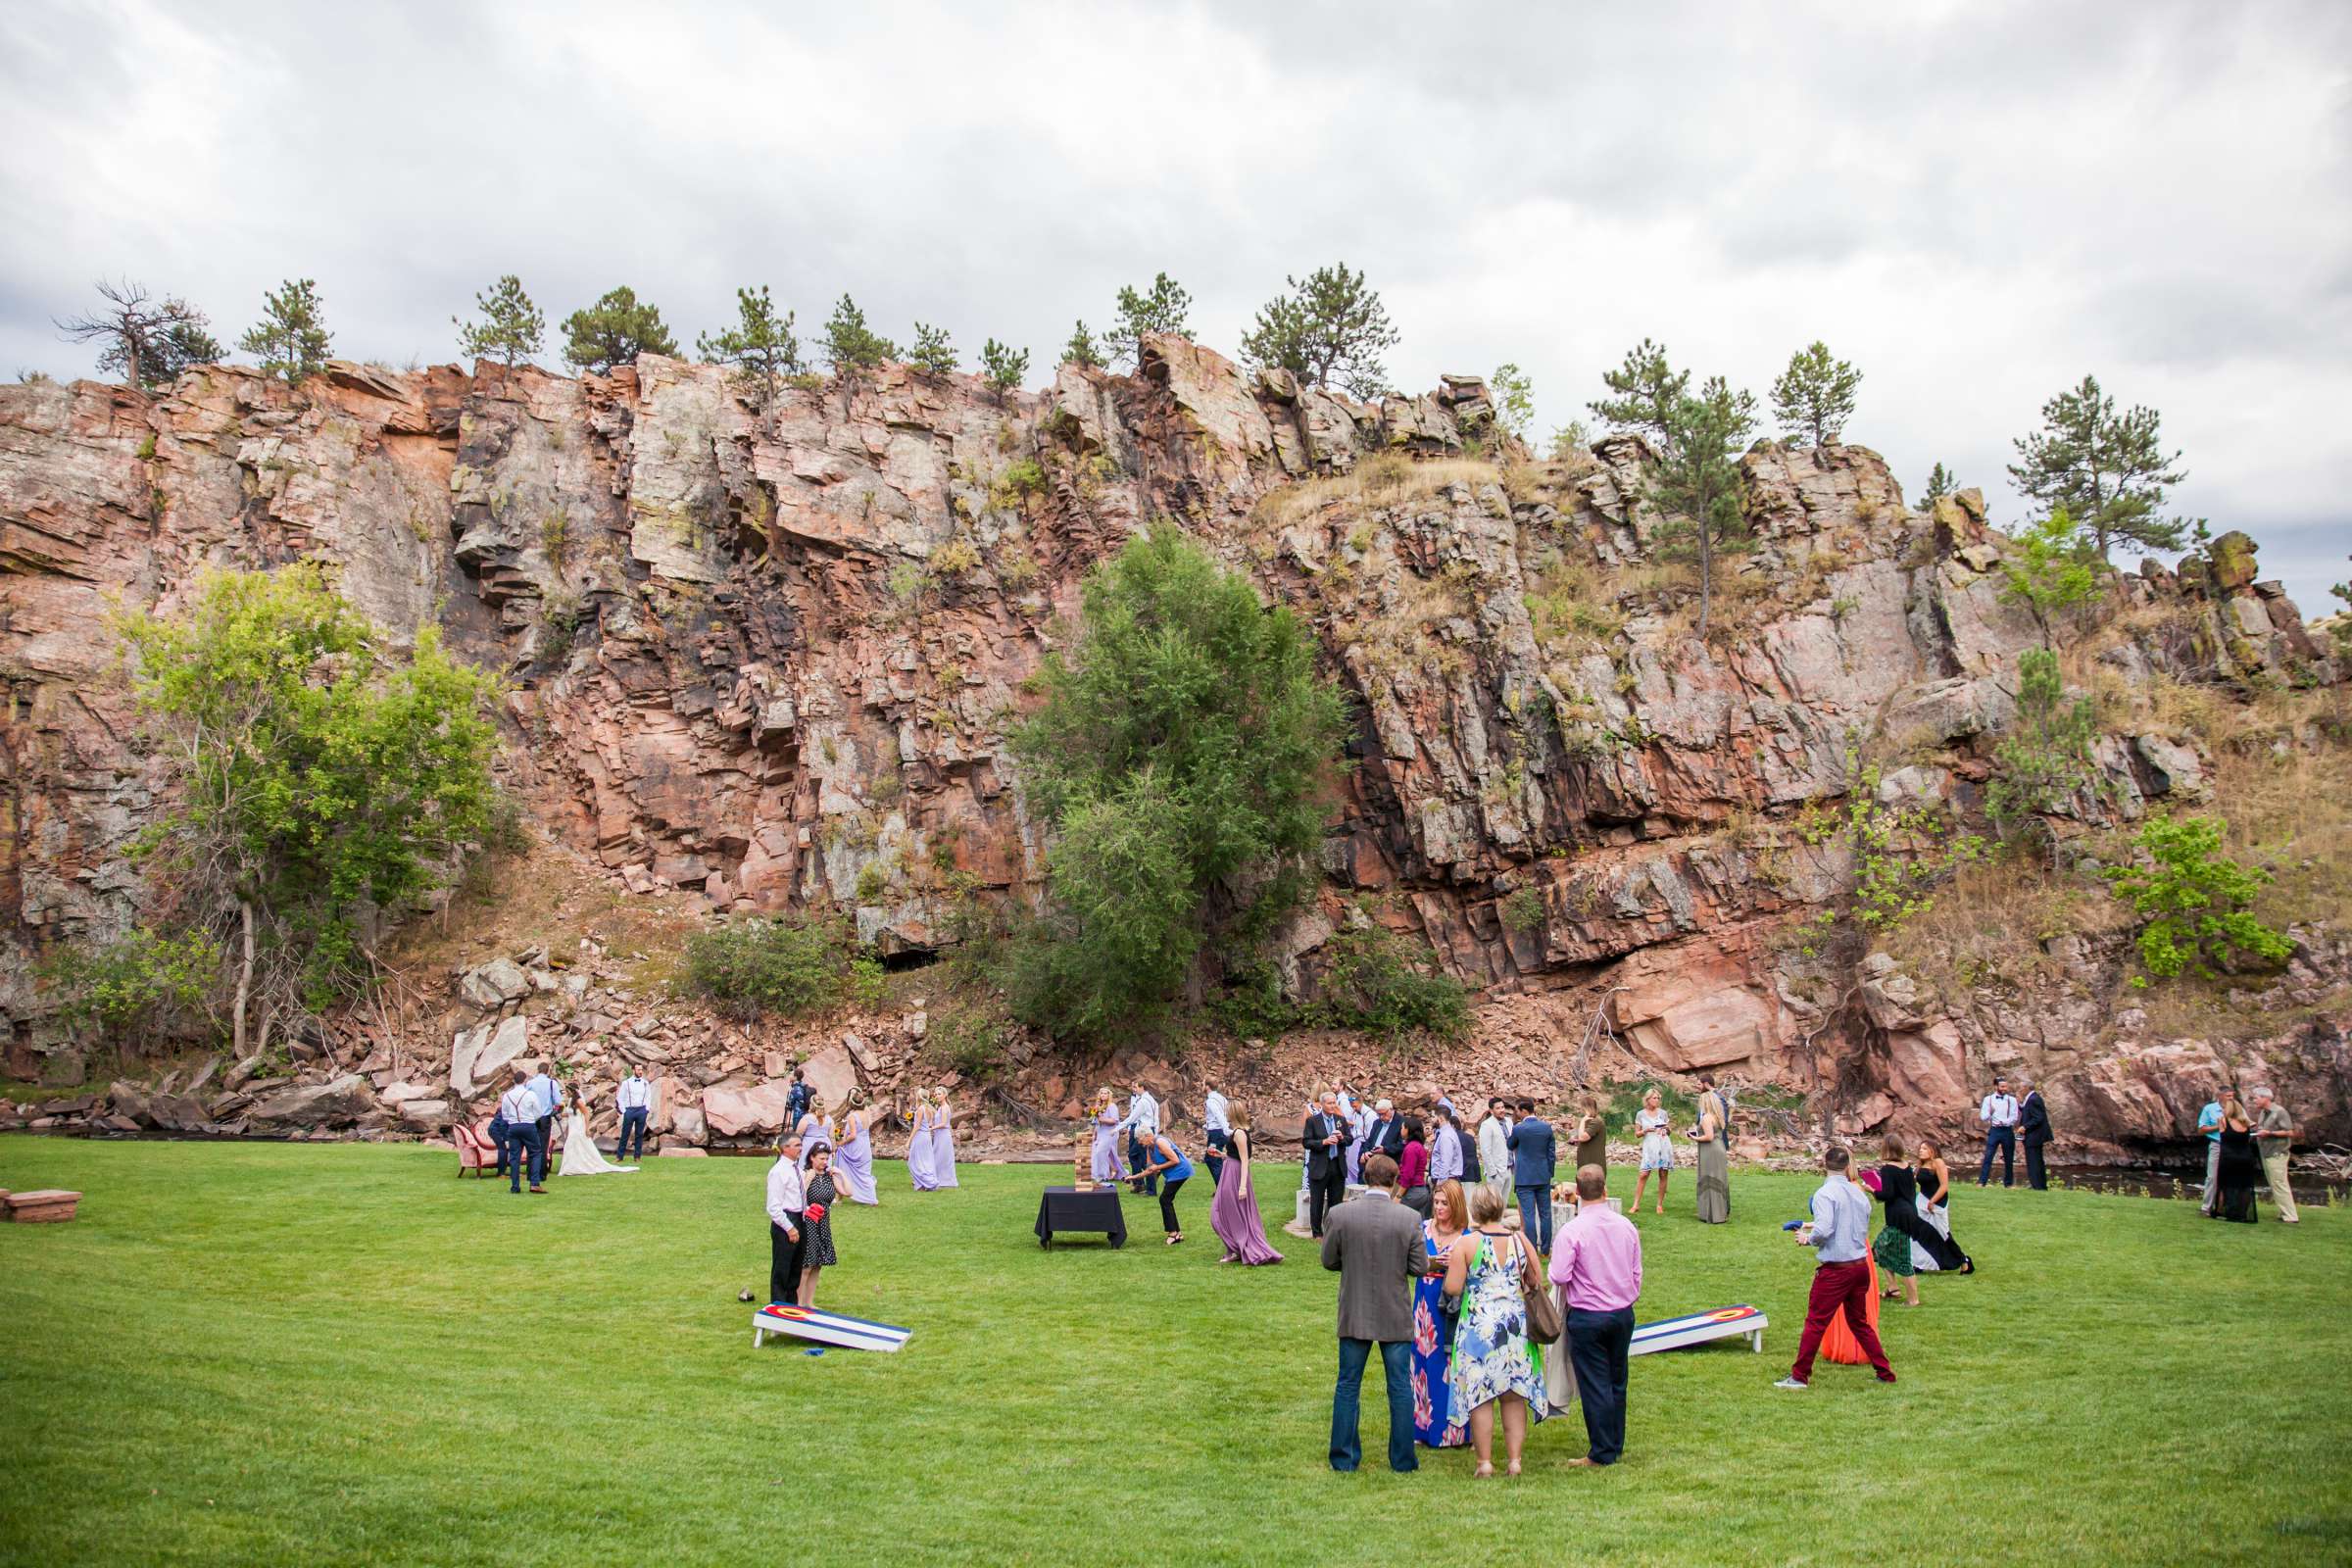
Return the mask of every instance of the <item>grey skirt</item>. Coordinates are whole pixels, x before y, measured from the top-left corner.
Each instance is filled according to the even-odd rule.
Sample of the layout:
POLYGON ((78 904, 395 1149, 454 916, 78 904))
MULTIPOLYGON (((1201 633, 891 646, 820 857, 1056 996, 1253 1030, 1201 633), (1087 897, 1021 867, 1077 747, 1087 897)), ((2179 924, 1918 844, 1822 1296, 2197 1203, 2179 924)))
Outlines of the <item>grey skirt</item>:
POLYGON ((1728 1222, 1730 1211, 1728 1152, 1719 1144, 1710 1142, 1699 1146, 1697 1156, 1697 1216, 1703 1223, 1717 1224, 1728 1222))

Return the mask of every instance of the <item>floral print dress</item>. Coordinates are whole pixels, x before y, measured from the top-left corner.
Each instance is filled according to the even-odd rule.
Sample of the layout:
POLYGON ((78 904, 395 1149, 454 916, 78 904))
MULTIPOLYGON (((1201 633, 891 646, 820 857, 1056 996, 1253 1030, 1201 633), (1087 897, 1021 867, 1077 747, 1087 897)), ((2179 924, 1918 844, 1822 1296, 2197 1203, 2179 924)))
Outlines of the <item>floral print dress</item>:
MULTIPOLYGON (((1457 1410, 1451 1401, 1447 1371, 1451 1348, 1453 1322, 1443 1310, 1443 1274, 1425 1274, 1415 1283, 1410 1383, 1416 1441, 1423 1446, 1439 1447, 1463 1446, 1467 1441, 1466 1414, 1457 1410)), ((1422 1227, 1426 1256, 1435 1259, 1444 1253, 1435 1237, 1434 1224, 1424 1220, 1422 1227)))
POLYGON ((1478 1231, 1462 1241, 1475 1244, 1462 1298, 1459 1323, 1448 1369, 1449 1417, 1464 1421, 1476 1407, 1509 1393, 1526 1399, 1532 1418, 1540 1420, 1548 1414, 1540 1350, 1527 1337, 1527 1319, 1521 1284, 1526 1260, 1517 1237, 1507 1232, 1496 1237, 1478 1231))

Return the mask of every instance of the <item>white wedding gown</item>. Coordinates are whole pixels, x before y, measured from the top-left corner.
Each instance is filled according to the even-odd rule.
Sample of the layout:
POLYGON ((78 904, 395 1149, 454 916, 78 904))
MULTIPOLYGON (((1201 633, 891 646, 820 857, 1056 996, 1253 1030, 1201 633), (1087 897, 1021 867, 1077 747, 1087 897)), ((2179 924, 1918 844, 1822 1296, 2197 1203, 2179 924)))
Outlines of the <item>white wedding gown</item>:
POLYGON ((582 1114, 575 1112, 568 1116, 559 1174, 563 1176, 634 1172, 638 1167, 613 1164, 605 1158, 597 1148, 582 1114))

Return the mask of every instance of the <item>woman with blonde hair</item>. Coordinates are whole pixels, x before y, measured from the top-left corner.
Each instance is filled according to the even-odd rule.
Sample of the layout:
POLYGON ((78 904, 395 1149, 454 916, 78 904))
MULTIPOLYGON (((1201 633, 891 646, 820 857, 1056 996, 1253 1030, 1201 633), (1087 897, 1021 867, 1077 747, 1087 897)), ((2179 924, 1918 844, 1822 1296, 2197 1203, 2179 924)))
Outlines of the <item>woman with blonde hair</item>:
POLYGON ((1091 1176, 1097 1182, 1114 1181, 1119 1175, 1117 1152, 1117 1130, 1122 1119, 1113 1090, 1105 1086, 1098 1091, 1093 1126, 1091 1176))
POLYGON ((960 1187, 956 1175, 955 1146, 952 1128, 953 1115, 948 1086, 940 1085, 933 1092, 932 1148, 932 1173, 937 1186, 944 1189, 960 1187))
POLYGON ((939 1186, 934 1167, 933 1114, 930 1103, 930 1090, 919 1086, 915 1089, 911 1130, 906 1153, 906 1160, 913 1189, 918 1192, 937 1191, 939 1186))
POLYGON ((1452 1247, 1446 1266, 1445 1297, 1457 1302, 1460 1319, 1448 1371, 1449 1411, 1466 1413, 1476 1462, 1475 1477, 1494 1476, 1493 1440, 1498 1406, 1505 1439, 1506 1474, 1517 1476, 1528 1425, 1548 1413, 1541 1359, 1529 1338, 1523 1284, 1542 1271, 1533 1245, 1524 1234, 1504 1227, 1501 1198, 1483 1186, 1469 1197, 1473 1230, 1452 1247))
POLYGON ((1674 1165, 1673 1144, 1669 1131, 1670 1117, 1663 1108, 1661 1092, 1653 1087, 1645 1093, 1642 1110, 1637 1113, 1636 1126, 1642 1137, 1640 1162, 1634 1210, 1639 1211, 1649 1176, 1654 1172, 1657 1178, 1656 1213, 1662 1216, 1669 1175, 1674 1165))
POLYGON ((1230 1101, 1227 1104, 1227 1147, 1215 1187, 1210 1213, 1212 1228, 1225 1248, 1219 1263, 1237 1261, 1251 1266, 1280 1263, 1284 1256, 1268 1244, 1256 1203, 1251 1159, 1253 1145, 1250 1108, 1244 1101, 1230 1101))

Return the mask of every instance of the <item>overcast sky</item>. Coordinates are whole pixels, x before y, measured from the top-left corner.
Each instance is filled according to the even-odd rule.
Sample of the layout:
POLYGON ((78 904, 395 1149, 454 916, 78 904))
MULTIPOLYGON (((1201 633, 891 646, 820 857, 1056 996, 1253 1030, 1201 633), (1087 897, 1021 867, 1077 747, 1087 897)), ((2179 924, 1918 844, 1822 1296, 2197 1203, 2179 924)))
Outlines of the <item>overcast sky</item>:
POLYGON ((1341 259, 1367 271, 1404 336, 1389 367, 1402 388, 1514 360, 1534 375, 1542 430, 1582 415, 1602 370, 1646 333, 1684 365, 1763 391, 1791 350, 1819 336, 1867 372, 1849 437, 1886 453, 1913 497, 1938 459, 1988 491, 1997 522, 2021 516, 2003 470, 2045 398, 2092 372, 2123 402, 2156 406, 2190 473, 2174 504, 2252 533, 2310 615, 2327 611, 2352 532, 2352 4, 2106 3, 1528 7, 1281 3, 987 6, 48 5, 0 12, 0 372, 91 373, 90 351, 60 342, 49 320, 86 306, 93 277, 124 273, 190 299, 231 343, 283 276, 316 277, 344 358, 452 360, 451 320, 495 274, 515 270, 553 320, 620 281, 659 304, 683 344, 730 314, 736 284, 767 282, 808 335, 844 289, 902 340, 917 318, 949 327, 967 356, 990 334, 1033 349, 1036 385, 1079 316, 1102 328, 1117 286, 1167 270, 1194 293, 1196 335, 1226 353, 1285 274, 1341 259))

